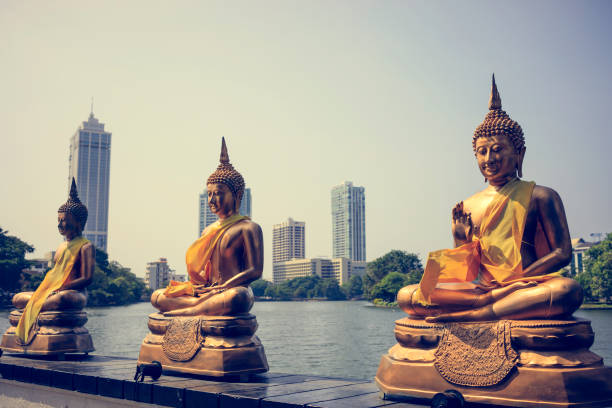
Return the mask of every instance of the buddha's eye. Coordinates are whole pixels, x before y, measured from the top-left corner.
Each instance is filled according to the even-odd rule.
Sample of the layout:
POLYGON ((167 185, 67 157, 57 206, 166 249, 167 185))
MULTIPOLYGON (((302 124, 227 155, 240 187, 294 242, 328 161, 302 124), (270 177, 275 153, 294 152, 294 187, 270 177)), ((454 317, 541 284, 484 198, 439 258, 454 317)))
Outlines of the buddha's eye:
POLYGON ((503 150, 503 146, 501 145, 495 145, 492 147, 492 151, 498 153, 496 152, 501 152, 499 151, 503 150))

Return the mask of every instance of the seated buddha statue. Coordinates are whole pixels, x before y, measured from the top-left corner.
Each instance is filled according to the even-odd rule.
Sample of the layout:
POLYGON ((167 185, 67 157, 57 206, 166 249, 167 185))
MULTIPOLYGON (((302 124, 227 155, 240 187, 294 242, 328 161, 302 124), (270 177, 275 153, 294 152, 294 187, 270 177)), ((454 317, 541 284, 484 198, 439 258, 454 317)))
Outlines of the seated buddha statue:
POLYGON ((248 284, 261 277, 263 269, 263 238, 260 226, 238 213, 245 186, 243 177, 230 163, 226 145, 223 137, 219 165, 207 180, 208 205, 219 219, 204 229, 200 237, 187 249, 186 262, 189 281, 185 282, 170 281, 168 287, 154 291, 150 301, 159 312, 150 315, 148 325, 151 332, 143 339, 137 364, 146 364, 156 360, 161 363, 164 370, 169 371, 220 377, 244 376, 267 371, 268 366, 263 347, 255 333, 258 326, 255 316, 249 312, 254 303, 254 295, 248 284))
POLYGON ((22 292, 15 295, 12 300, 13 304, 18 310, 11 313, 10 321, 15 327, 9 328, 2 341, 2 349, 11 349, 10 340, 13 336, 18 337, 17 344, 26 345, 30 344, 39 331, 40 326, 64 327, 60 332, 44 331, 45 334, 64 334, 64 337, 86 337, 86 341, 76 340, 77 346, 64 338, 64 344, 54 349, 53 342, 40 341, 40 348, 36 343, 32 343, 30 351, 41 354, 49 354, 55 352, 88 352, 93 350, 91 339, 85 329, 81 327, 86 321, 85 313, 81 311, 87 302, 86 287, 91 283, 95 262, 95 248, 82 234, 88 215, 87 207, 82 204, 78 196, 75 180, 73 178, 68 200, 58 210, 58 230, 65 238, 65 242, 59 245, 53 260, 54 264, 53 268, 47 272, 44 279, 34 292, 22 292), (78 328, 78 334, 71 329, 78 328))
POLYGON ((489 186, 457 204, 452 211, 452 232, 456 247, 430 253, 420 284, 404 287, 398 294, 398 303, 405 312, 416 317, 425 317, 428 322, 457 321, 479 321, 505 319, 538 319, 571 315, 582 303, 582 289, 575 280, 561 276, 559 271, 570 262, 572 249, 566 216, 561 198, 553 189, 522 180, 522 165, 526 150, 523 132, 520 125, 509 117, 501 108, 501 99, 493 77, 489 111, 484 120, 475 130, 472 143, 478 167, 489 186))
POLYGON ((186 254, 186 261, 189 281, 184 283, 171 281, 167 288, 156 290, 151 297, 151 304, 166 316, 176 316, 219 315, 228 316, 247 313, 253 305, 254 297, 248 284, 261 277, 263 269, 263 238, 260 226, 238 213, 245 186, 244 180, 240 173, 236 171, 230 163, 224 138, 223 138, 219 165, 215 172, 211 174, 207 181, 208 206, 219 217, 218 221, 205 228, 200 238, 189 247, 186 254))

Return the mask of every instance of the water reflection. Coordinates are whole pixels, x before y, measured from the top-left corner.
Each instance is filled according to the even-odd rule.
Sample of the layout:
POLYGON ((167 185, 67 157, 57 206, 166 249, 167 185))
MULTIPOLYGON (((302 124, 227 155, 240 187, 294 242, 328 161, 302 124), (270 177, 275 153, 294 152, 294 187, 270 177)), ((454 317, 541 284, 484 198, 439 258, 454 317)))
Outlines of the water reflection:
MULTIPOLYGON (((366 302, 256 302, 253 310, 260 324, 257 333, 264 345, 271 371, 278 372, 364 379, 371 379, 375 374, 380 358, 395 342, 393 333, 394 321, 403 317, 404 313, 396 309, 384 309, 372 307, 366 302)), ((121 307, 87 308, 89 320, 86 326, 92 335, 97 354, 137 358, 141 340, 148 334, 147 315, 155 311, 148 302, 121 307)), ((602 356, 607 363, 612 362, 612 345, 604 339, 612 337, 612 310, 580 310, 575 315, 591 320, 596 336, 592 351, 602 356)), ((0 330, 4 331, 8 326, 8 309, 0 312, 0 330)))

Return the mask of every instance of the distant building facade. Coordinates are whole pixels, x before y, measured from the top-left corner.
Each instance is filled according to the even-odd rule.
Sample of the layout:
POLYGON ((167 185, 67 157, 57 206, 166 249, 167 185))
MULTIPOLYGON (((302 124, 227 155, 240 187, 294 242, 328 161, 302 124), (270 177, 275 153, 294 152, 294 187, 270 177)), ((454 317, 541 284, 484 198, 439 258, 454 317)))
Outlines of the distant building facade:
POLYGON ((363 276, 366 270, 366 261, 353 261, 346 258, 335 258, 331 259, 321 258, 305 258, 303 259, 294 259, 273 264, 273 282, 276 284, 298 277, 317 276, 334 279, 341 285, 349 281, 351 277, 356 275, 363 276))
POLYGON ((287 261, 294 259, 301 259, 305 257, 305 222, 295 221, 289 217, 288 220, 279 224, 273 225, 272 254, 272 262, 275 263, 287 261))
POLYGON ((347 181, 342 184, 332 188, 331 195, 332 225, 332 254, 333 258, 338 258, 342 257, 347 258, 353 261, 366 261, 365 211, 365 191, 364 187, 355 187, 352 182, 347 181))
POLYGON ((83 122, 71 139, 70 146, 68 187, 73 177, 76 181, 79 197, 88 209, 88 219, 83 232, 84 237, 93 243, 95 247, 107 252, 108 231, 109 185, 111 139, 111 133, 106 131, 103 124, 98 121, 91 112, 88 120, 83 122))
MULTIPOLYGON (((212 212, 208 204, 208 200, 207 189, 205 188, 202 194, 199 195, 199 235, 201 235, 202 231, 209 225, 217 221, 218 219, 217 215, 212 212)), ((243 194, 239 211, 240 214, 245 216, 252 217, 252 203, 251 190, 250 188, 246 188, 243 194)))
POLYGON ((581 238, 572 239, 572 257, 570 265, 570 276, 574 276, 585 271, 585 267, 584 262, 586 257, 586 253, 590 248, 599 242, 588 242, 581 238))
POLYGON ((159 258, 159 260, 147 263, 146 271, 145 276, 145 283, 148 288, 155 290, 166 287, 172 278, 173 272, 169 266, 166 258, 159 258))

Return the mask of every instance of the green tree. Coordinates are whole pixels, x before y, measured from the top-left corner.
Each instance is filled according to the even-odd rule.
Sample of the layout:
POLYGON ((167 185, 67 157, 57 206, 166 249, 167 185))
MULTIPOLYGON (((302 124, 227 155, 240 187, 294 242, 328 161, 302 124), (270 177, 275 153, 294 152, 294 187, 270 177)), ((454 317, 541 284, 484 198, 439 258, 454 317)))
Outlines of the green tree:
POLYGON ((343 288, 348 298, 357 298, 363 294, 363 282, 361 276, 355 275, 350 278, 348 282, 343 285, 343 288))
POLYGON ((272 283, 268 281, 262 279, 258 279, 250 284, 250 286, 255 296, 256 296, 260 297, 265 296, 265 291, 272 283))
POLYGON ((604 240, 590 248, 585 254, 584 264, 585 266, 585 271, 577 276, 578 282, 582 285, 585 292, 585 297, 596 300, 602 300, 608 303, 612 297, 612 233, 609 233, 604 240))
POLYGON ((391 272, 397 272, 406 276, 406 284, 418 283, 422 277, 423 269, 421 262, 416 254, 405 252, 407 251, 393 250, 386 254, 368 263, 367 267, 367 271, 362 280, 363 284, 363 291, 367 298, 372 299, 374 298, 372 291, 375 285, 391 272))
POLYGON ((407 275, 397 272, 390 272, 373 287, 371 293, 372 299, 381 299, 387 302, 395 302, 398 291, 409 283, 409 279, 407 275))
POLYGON ((8 231, 4 230, 0 226, 0 289, 7 292, 15 291, 20 289, 20 285, 21 271, 28 266, 28 262, 25 258, 25 254, 30 253, 34 251, 34 247, 18 238, 17 237, 8 235, 8 231))

